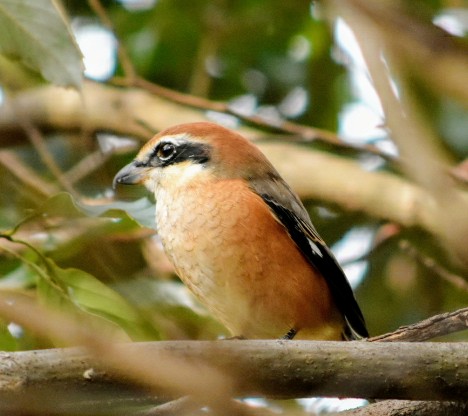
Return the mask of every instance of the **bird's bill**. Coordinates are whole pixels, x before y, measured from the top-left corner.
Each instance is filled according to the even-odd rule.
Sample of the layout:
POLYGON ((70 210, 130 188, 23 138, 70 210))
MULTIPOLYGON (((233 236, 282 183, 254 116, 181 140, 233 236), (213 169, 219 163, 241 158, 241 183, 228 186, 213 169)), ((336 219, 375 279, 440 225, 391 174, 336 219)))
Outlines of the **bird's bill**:
POLYGON ((135 161, 134 161, 129 164, 123 167, 115 176, 113 182, 113 187, 115 188, 117 184, 133 185, 134 184, 142 184, 145 179, 146 179, 149 168, 145 166, 138 166, 135 161))

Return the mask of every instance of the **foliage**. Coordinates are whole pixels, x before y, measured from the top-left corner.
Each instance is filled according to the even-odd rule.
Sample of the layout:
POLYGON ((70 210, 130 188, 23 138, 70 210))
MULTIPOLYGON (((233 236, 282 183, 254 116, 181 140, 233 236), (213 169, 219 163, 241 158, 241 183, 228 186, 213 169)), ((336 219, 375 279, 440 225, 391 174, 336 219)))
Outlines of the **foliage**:
MULTIPOLYGON (((130 120, 138 100, 98 104, 122 111, 93 119, 85 109, 92 105, 85 90, 100 85, 113 85, 126 92, 141 88, 141 78, 175 91, 157 90, 174 105, 168 121, 187 108, 173 91, 185 93, 189 99, 202 98, 227 104, 224 112, 216 112, 194 100, 188 108, 199 107, 195 116, 249 127, 256 134, 286 142, 292 138, 305 142, 299 146, 305 152, 321 152, 347 160, 370 171, 392 175, 439 197, 446 191, 456 196, 447 203, 447 216, 455 215, 461 231, 468 225, 467 211, 451 211, 451 206, 466 206, 467 154, 468 65, 466 55, 468 29, 452 37, 433 24, 445 17, 462 13, 448 1, 382 2, 367 9, 360 1, 351 1, 360 14, 332 1, 317 2, 248 0, 236 1, 177 0, 104 2, 102 11, 97 1, 64 1, 64 12, 54 0, 0 1, 0 84, 3 93, 0 111, 0 291, 24 294, 47 306, 95 325, 97 330, 125 340, 176 339, 215 339, 227 332, 207 315, 180 283, 163 253, 152 227, 153 203, 143 190, 111 190, 113 175, 132 158, 142 138, 149 138, 154 127, 144 119, 130 120), (382 56, 402 103, 402 113, 409 113, 418 126, 404 137, 398 132, 394 106, 388 104, 371 62, 367 74, 337 43, 337 17, 344 17, 353 29, 354 12, 361 22, 380 13, 384 11, 378 24, 362 23, 361 28, 373 28, 384 46, 382 56), (120 50, 111 78, 82 82, 83 68, 75 36, 88 26, 114 31, 120 50), (345 115, 364 100, 356 90, 370 75, 378 92, 372 100, 382 103, 380 122, 389 129, 377 129, 369 123, 364 134, 346 141, 336 135, 353 136, 345 128, 345 115), (53 110, 34 111, 47 83, 77 88, 83 110, 80 126, 52 116, 53 110), (124 126, 133 125, 148 133, 128 140, 124 126), (310 126, 327 129, 310 141, 303 132, 310 126), (444 179, 432 164, 443 166, 444 179)), ((351 237, 356 230, 367 233, 367 246, 346 262, 346 266, 363 266, 356 292, 372 334, 379 334, 438 313, 466 306, 468 295, 466 249, 457 251, 456 228, 450 235, 372 215, 373 210, 354 211, 351 194, 349 206, 325 198, 305 201, 316 227, 329 244, 362 244, 351 237)), ((0 322, 0 349, 13 351, 61 345, 6 320, 0 322)), ((370 42, 357 35, 357 40, 368 59, 370 42)), ((315 181, 313 165, 308 172, 299 172, 310 184, 315 181)), ((68 102, 48 102, 49 106, 77 109, 68 102)), ((467 340, 463 332, 450 339, 467 340)), ((446 219, 439 217, 441 230, 447 224, 446 219)), ((293 167, 296 160, 284 161, 293 167)))
POLYGON ((3 1, 0 5, 0 52, 13 59, 18 59, 30 68, 39 71, 44 78, 59 85, 79 87, 81 83, 83 67, 81 57, 81 53, 76 45, 70 28, 56 2, 48 0, 21 0, 19 1, 3 1))
MULTIPOLYGON (((215 99, 232 100, 242 97, 257 101, 250 110, 260 114, 287 114, 287 96, 300 88, 306 92, 306 105, 294 117, 301 122, 334 129, 341 120, 336 116, 339 109, 355 100, 341 62, 332 56, 333 43, 328 26, 319 17, 322 10, 317 3, 311 10, 302 2, 275 2, 267 6, 262 2, 243 1, 230 4, 206 2, 163 2, 135 11, 115 3, 107 6, 108 17, 114 22, 116 32, 127 49, 137 72, 142 76, 165 86, 208 96, 215 99)), ((139 237, 127 242, 129 235, 141 233, 138 225, 122 212, 110 210, 97 218, 93 211, 102 213, 110 201, 99 207, 109 188, 113 175, 133 153, 126 153, 125 158, 114 152, 115 156, 99 163, 98 169, 89 168, 87 175, 66 189, 95 202, 81 205, 86 211, 78 209, 71 196, 58 195, 35 209, 43 198, 36 189, 19 187, 18 177, 5 166, 2 178, 2 227, 15 227, 24 217, 23 210, 36 209, 34 216, 19 228, 21 236, 62 267, 75 267, 111 285, 142 274, 147 260, 141 250, 139 237)), ((437 241, 428 240, 424 231, 408 229, 370 255, 368 273, 358 294, 367 313, 371 332, 380 333, 439 311, 463 305, 466 294, 445 284, 429 270, 403 254, 398 248, 398 240, 407 239, 428 255, 447 266, 446 255, 441 255, 437 241), (406 277, 396 284, 394 274, 385 270, 399 266, 406 277), (379 305, 392 305, 391 317, 378 313, 379 305), (422 304, 409 302, 415 288, 421 293, 422 304), (440 290, 432 290, 435 284, 440 290)), ((3 50, 13 57, 12 51, 30 66, 56 82, 78 85, 78 78, 70 73, 79 69, 74 41, 70 38, 60 11, 54 3, 45 1, 42 6, 25 2, 14 6, 6 1, 0 10, 0 16, 16 28, 26 27, 24 34, 4 38, 3 50), (37 48, 31 47, 38 38, 51 56, 42 53, 40 62, 34 62, 37 48), (46 36, 38 36, 38 21, 49 27, 46 36), (54 66, 54 76, 50 77, 41 62, 54 66), (56 65, 52 54, 60 57, 61 65, 56 65), (28 45, 27 49, 17 49, 18 44, 28 45), (47 15, 39 20, 38 11, 47 15), (31 24, 27 16, 36 16, 31 24)), ((458 130, 464 130, 464 120, 454 115, 460 112, 459 104, 445 95, 438 96, 430 85, 418 80, 416 94, 430 93, 430 100, 419 101, 422 106, 429 105, 430 120, 446 140, 444 144, 454 158, 462 159, 465 152, 458 130)), ((70 169, 106 140, 94 141, 92 137, 76 135, 62 131, 49 136, 45 145, 63 173, 70 169)), ((330 244, 341 239, 354 224, 379 231, 379 224, 364 215, 333 210, 333 214, 324 217, 310 204, 311 212, 318 228, 330 244)), ((36 146, 13 147, 20 158, 19 163, 26 163, 48 182, 60 180, 36 146)), ((31 271, 26 274, 22 261, 4 259, 6 287, 34 287, 31 271)), ((65 4, 72 15, 98 23, 95 13, 84 3, 70 1, 65 4)), ((422 4, 417 18, 427 20, 444 11, 445 4, 422 4)), ((138 216, 142 206, 147 206, 145 217, 151 217, 152 207, 142 199, 135 205, 113 202, 111 208, 120 206, 138 216)), ((358 155, 336 148, 329 149, 355 159, 358 155)), ((416 79, 420 76, 415 71, 411 76, 416 79)), ((124 76, 122 65, 117 71, 124 76)))

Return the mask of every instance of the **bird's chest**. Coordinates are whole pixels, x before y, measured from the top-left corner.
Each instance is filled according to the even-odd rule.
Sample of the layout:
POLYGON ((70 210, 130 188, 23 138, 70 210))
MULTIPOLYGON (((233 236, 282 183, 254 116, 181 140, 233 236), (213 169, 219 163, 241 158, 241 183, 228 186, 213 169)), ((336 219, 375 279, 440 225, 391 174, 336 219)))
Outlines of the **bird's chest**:
MULTIPOLYGON (((232 187, 228 189, 221 186, 201 187, 194 186, 169 191, 163 189, 156 192, 156 221, 157 229, 167 254, 174 265, 179 276, 184 282, 206 305, 220 313, 227 310, 226 300, 232 298, 233 304, 239 301, 232 296, 242 287, 243 262, 245 262, 245 255, 240 244, 249 214, 249 208, 243 199, 242 192, 232 187), (222 306, 217 302, 225 302, 222 306)), ((236 309, 240 306, 232 304, 236 309)))

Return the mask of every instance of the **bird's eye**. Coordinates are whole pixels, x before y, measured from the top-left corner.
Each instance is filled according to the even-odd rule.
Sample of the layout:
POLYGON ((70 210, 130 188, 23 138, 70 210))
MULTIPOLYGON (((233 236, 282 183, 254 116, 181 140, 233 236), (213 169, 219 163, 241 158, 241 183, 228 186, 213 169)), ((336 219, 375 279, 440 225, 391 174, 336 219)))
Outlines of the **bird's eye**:
POLYGON ((173 144, 169 143, 165 143, 158 147, 156 154, 159 159, 163 161, 166 161, 170 159, 175 155, 176 151, 176 146, 173 144))

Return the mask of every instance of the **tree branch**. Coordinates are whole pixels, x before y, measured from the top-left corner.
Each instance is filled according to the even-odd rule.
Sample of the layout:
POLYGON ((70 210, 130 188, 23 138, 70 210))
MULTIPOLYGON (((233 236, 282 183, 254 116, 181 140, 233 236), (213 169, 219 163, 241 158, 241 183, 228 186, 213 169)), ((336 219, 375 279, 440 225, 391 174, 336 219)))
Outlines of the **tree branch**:
MULTIPOLYGON (((444 234, 440 218, 445 217, 445 210, 429 192, 394 174, 382 172, 369 172, 362 169, 353 161, 291 144, 257 141, 258 145, 302 198, 318 200, 339 206, 346 210, 361 211, 371 216, 400 224, 406 227, 420 227, 437 236, 444 234)), ((84 129, 94 131, 105 130, 147 139, 150 134, 178 123, 204 120, 202 112, 188 107, 184 107, 140 89, 124 89, 88 82, 84 84, 81 95, 73 91, 52 87, 46 87, 18 94, 11 103, 5 102, 0 113, 0 131, 6 132, 18 129, 18 118, 16 112, 26 115, 35 125, 57 129, 76 130, 84 129)), ((261 131, 244 126, 240 131, 251 139, 258 140, 262 135, 261 131)), ((468 213, 468 193, 457 190, 458 199, 464 203, 468 213)))
POLYGON ((407 254, 414 259, 420 264, 437 275, 441 279, 449 283, 458 290, 462 290, 468 293, 468 281, 461 276, 451 272, 439 264, 437 262, 435 259, 429 256, 425 255, 421 252, 413 245, 407 240, 400 240, 399 243, 399 247, 407 254))
MULTIPOLYGON (((434 40, 442 31, 427 25, 411 25, 411 34, 403 49, 401 39, 401 33, 409 34, 408 27, 409 21, 398 7, 381 3, 354 0, 347 2, 329 0, 330 9, 337 9, 333 17, 342 17, 350 27, 359 43, 368 70, 380 99, 388 127, 393 140, 398 147, 402 162, 402 170, 418 184, 429 192, 443 213, 437 221, 440 225, 439 237, 453 258, 468 268, 468 247, 465 242, 468 229, 466 200, 461 197, 448 173, 452 168, 453 162, 441 141, 424 116, 417 99, 410 86, 414 80, 410 81, 408 59, 402 51, 410 52, 410 55, 420 55, 420 50, 425 49, 414 35, 420 32, 419 37, 434 40), (404 93, 398 94, 394 87, 395 81, 404 93)), ((468 69, 468 60, 465 55, 458 53, 464 49, 451 47, 451 52, 457 50, 456 59, 447 61, 460 64, 459 69, 468 69)), ((439 62, 435 54, 430 61, 439 62)), ((426 65, 432 69, 440 65, 426 65)))
MULTIPOLYGON (((232 381, 234 395, 245 396, 259 395, 278 398, 291 398, 315 396, 332 397, 354 397, 431 400, 458 400, 462 397, 468 397, 468 367, 459 364, 465 362, 468 355, 468 343, 392 343, 278 341, 176 341, 129 344, 121 347, 130 356, 143 356, 149 363, 167 359, 168 353, 172 359, 208 367, 227 375, 232 381)), ((19 393, 23 388, 44 387, 44 383, 55 388, 66 389, 82 387, 84 382, 93 390, 110 382, 124 382, 124 386, 131 388, 134 384, 125 384, 125 379, 112 376, 112 370, 80 349, 73 348, 11 353, 3 353, 0 357, 0 391, 4 394, 8 392, 19 393)))
MULTIPOLYGON (((137 400, 157 397, 166 400, 172 396, 191 395, 195 401, 211 406, 215 410, 222 408, 230 397, 258 395, 277 398, 291 398, 315 396, 384 398, 422 400, 459 400, 468 396, 468 367, 464 365, 468 351, 468 343, 442 343, 320 342, 265 340, 247 341, 174 341, 146 343, 122 344, 97 331, 86 321, 47 310, 20 296, 2 294, 0 309, 2 316, 34 331, 38 335, 53 338, 72 345, 83 345, 87 348, 69 348, 9 353, 0 353, 0 404, 15 405, 18 397, 33 397, 46 403, 51 391, 62 393, 71 400, 99 397, 101 401, 113 396, 131 397, 137 400)), ((427 326, 436 325, 443 319, 433 317, 427 326)), ((465 316, 466 309, 446 317, 465 316)))
POLYGON ((468 409, 467 403, 457 402, 409 401, 391 400, 387 400, 366 406, 366 407, 340 412, 338 416, 465 416, 468 409))
MULTIPOLYGON (((131 80, 136 79, 136 71, 131 60, 127 51, 122 41, 118 40, 118 54, 120 63, 127 78, 131 80)), ((118 39, 115 28, 105 8, 99 0, 87 0, 90 7, 98 17, 103 25, 115 35, 118 39)))
POLYGON ((53 184, 49 183, 38 176, 30 166, 23 162, 19 156, 14 152, 10 150, 0 150, 0 164, 25 184, 33 189, 40 195, 48 197, 59 192, 59 188, 53 184))
MULTIPOLYGON (((356 145, 345 141, 332 132, 314 127, 299 124, 285 120, 278 120, 274 124, 257 115, 246 115, 240 113, 227 103, 216 101, 212 101, 205 98, 183 93, 166 88, 148 81, 142 78, 136 78, 131 86, 141 88, 159 97, 164 98, 172 102, 202 110, 219 112, 232 115, 248 123, 258 127, 300 137, 301 141, 308 142, 319 141, 343 148, 377 155, 387 160, 397 162, 392 156, 383 152, 374 145, 356 145)), ((129 86, 127 81, 124 82, 129 86)))
POLYGON ((407 341, 423 341, 467 329, 468 327, 468 308, 464 308, 453 312, 437 315, 412 325, 400 327, 399 329, 391 333, 385 334, 371 338, 369 341, 376 342, 384 341, 385 342, 392 342, 396 341, 400 342, 407 341))

